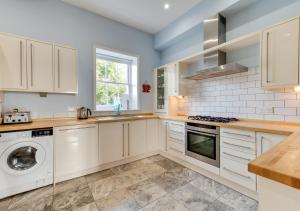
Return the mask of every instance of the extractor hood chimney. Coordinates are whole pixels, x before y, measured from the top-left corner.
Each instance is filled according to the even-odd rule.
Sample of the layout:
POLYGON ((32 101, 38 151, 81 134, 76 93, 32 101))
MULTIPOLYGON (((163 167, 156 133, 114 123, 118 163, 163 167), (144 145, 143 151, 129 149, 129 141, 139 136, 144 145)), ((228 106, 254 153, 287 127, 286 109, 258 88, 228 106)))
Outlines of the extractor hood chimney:
MULTIPOLYGON (((248 71, 248 68, 243 66, 236 63, 232 63, 228 64, 226 62, 226 53, 222 51, 218 50, 203 55, 202 68, 193 75, 186 77, 187 79, 198 80, 221 76, 238 73, 248 71)), ((203 45, 204 50, 210 49, 219 45, 226 42, 226 18, 219 14, 216 15, 211 17, 204 20, 203 23, 204 38, 203 45)))

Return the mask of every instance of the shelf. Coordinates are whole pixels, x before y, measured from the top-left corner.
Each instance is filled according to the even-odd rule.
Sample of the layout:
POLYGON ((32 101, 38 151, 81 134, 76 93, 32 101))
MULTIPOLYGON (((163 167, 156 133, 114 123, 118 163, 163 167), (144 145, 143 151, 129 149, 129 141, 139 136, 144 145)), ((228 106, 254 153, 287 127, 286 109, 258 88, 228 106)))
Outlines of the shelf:
POLYGON ((198 61, 202 59, 204 54, 212 52, 218 50, 225 52, 229 52, 241 49, 252 45, 257 44, 260 42, 260 32, 255 32, 232 40, 214 47, 195 54, 191 56, 180 59, 179 62, 187 64, 193 63, 198 61))

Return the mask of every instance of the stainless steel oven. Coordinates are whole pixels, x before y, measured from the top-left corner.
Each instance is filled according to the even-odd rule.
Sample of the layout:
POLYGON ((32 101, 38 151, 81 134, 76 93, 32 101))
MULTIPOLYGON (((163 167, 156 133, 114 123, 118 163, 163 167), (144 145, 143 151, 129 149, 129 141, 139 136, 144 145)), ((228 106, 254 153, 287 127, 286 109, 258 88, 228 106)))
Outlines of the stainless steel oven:
POLYGON ((185 153, 186 155, 194 158, 214 166, 220 167, 220 127, 193 123, 186 123, 186 146, 185 153))

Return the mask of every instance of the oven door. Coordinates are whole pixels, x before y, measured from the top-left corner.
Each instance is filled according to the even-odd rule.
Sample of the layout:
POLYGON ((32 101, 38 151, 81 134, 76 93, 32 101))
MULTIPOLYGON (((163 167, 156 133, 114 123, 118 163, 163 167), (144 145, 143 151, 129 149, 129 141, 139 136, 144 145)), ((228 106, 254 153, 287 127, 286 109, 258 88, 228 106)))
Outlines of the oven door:
POLYGON ((220 167, 220 136, 216 134, 213 134, 207 133, 191 130, 186 130, 186 151, 185 149, 186 155, 187 155, 194 158, 214 166, 219 167, 220 167))

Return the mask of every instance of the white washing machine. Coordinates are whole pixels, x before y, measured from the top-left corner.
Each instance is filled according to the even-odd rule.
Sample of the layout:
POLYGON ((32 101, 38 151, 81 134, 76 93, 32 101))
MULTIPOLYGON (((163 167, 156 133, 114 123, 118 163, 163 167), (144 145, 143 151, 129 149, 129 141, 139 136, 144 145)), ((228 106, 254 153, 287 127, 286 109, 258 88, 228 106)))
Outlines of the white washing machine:
POLYGON ((27 131, 0 133, 0 199, 16 194, 48 185, 53 183, 53 128, 48 128, 46 129, 42 129, 27 131))

